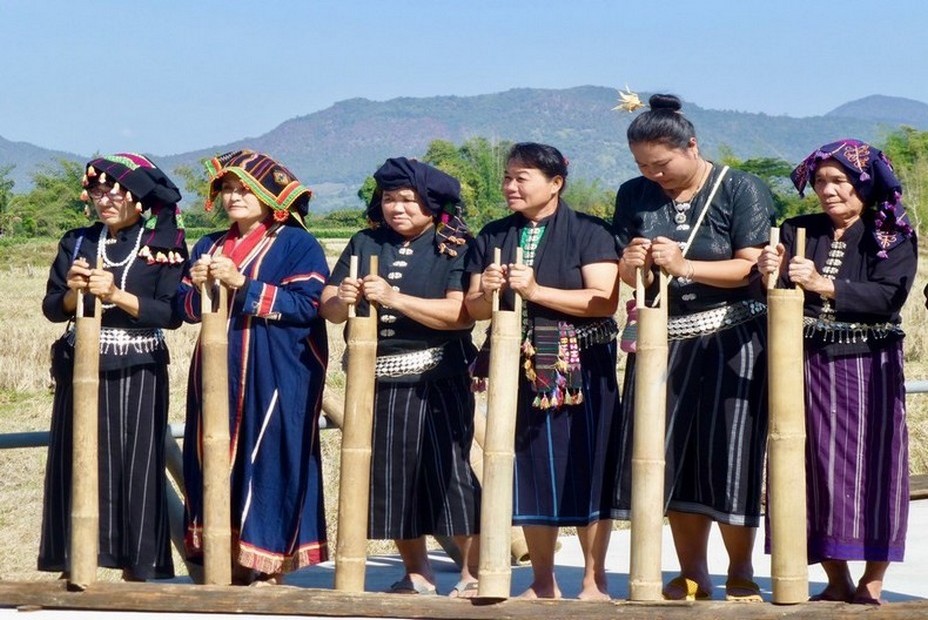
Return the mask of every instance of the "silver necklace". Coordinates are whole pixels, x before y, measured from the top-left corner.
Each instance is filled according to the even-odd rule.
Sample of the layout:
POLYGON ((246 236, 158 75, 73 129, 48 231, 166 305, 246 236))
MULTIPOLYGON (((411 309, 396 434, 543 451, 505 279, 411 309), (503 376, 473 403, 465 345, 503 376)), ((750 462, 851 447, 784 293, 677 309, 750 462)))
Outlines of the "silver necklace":
MULTIPOLYGON (((107 226, 102 226, 97 245, 97 256, 102 262, 105 267, 115 268, 124 267, 121 277, 119 289, 125 291, 128 273, 138 254, 141 244, 141 240, 145 230, 144 226, 140 227, 133 249, 128 254, 125 259, 119 262, 114 262, 109 259, 106 254, 105 245, 110 241, 107 237, 107 226)), ((101 307, 105 310, 115 307, 115 304, 109 304, 101 302, 101 307)))
POLYGON ((712 165, 707 162, 707 166, 698 185, 688 200, 680 201, 672 198, 672 204, 674 211, 673 217, 677 230, 688 230, 692 227, 687 223, 689 218, 688 213, 692 207, 692 204, 701 190, 706 180, 712 165))

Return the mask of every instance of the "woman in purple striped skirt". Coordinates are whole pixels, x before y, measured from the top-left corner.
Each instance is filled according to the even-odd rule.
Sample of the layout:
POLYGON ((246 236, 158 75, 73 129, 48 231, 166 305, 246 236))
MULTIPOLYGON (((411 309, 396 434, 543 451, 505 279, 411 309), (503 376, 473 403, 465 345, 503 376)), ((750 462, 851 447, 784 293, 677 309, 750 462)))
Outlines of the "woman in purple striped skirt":
POLYGON ((879 605, 883 579, 890 562, 903 560, 909 500, 907 436, 900 313, 916 274, 917 242, 901 202, 902 188, 888 160, 877 148, 850 138, 822 146, 806 158, 790 175, 800 194, 810 183, 819 200, 823 213, 790 218, 783 223, 779 246, 765 248, 757 263, 764 276, 778 271, 782 286, 793 282, 804 288, 805 339, 806 459, 809 563, 821 562, 828 577, 828 586, 811 599, 879 605), (792 255, 797 228, 805 228, 807 241, 805 256, 792 255), (863 575, 854 585, 847 561, 866 561, 863 575))

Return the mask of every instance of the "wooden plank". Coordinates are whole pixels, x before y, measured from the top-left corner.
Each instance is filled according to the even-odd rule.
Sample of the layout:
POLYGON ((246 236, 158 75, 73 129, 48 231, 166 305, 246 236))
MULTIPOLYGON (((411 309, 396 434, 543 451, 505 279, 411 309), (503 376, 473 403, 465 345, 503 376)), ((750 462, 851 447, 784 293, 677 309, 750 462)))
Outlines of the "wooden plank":
POLYGON ((490 605, 480 605, 470 601, 439 596, 416 596, 368 593, 356 594, 327 590, 283 586, 256 588, 225 586, 196 586, 184 584, 122 583, 95 582, 82 592, 70 592, 63 581, 15 582, 0 581, 0 607, 9 607, 149 612, 234 613, 343 617, 532 620, 542 617, 548 620, 613 620, 617 617, 628 619, 706 620, 712 618, 753 619, 796 618, 837 619, 875 613, 881 618, 905 619, 928 616, 928 601, 911 601, 888 604, 878 608, 868 606, 821 602, 790 605, 728 603, 723 601, 691 602, 632 603, 624 601, 600 602, 582 602, 577 600, 535 601, 512 599, 490 605))
POLYGON ((928 499, 928 474, 910 475, 910 500, 917 500, 928 499))

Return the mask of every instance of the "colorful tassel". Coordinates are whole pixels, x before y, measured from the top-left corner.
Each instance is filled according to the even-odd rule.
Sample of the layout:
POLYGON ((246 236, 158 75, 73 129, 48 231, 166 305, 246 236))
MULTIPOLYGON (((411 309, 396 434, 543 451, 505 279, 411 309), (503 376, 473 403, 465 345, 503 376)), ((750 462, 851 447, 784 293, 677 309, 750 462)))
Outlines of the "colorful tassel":
POLYGON ((97 176, 97 173, 92 165, 88 166, 86 175, 89 177, 93 177, 97 176))
POLYGON ((83 189, 79 197, 80 200, 84 202, 88 202, 90 201, 90 197, 86 189, 83 189))

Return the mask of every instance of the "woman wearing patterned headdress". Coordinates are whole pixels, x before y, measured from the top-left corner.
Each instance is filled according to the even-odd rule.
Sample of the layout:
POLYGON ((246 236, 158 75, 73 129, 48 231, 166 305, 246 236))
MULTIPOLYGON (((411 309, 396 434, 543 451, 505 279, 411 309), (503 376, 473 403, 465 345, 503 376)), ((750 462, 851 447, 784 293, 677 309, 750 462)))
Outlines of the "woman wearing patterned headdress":
MULTIPOLYGON (((229 289, 228 353, 231 454, 231 492, 233 581, 238 584, 280 583, 283 574, 327 559, 318 421, 328 356, 325 323, 316 311, 328 271, 323 249, 303 225, 312 192, 286 168, 265 154, 244 150, 225 154, 205 162, 210 179, 208 209, 218 195, 231 223, 230 229, 207 235, 196 244, 174 306, 188 323, 200 321, 200 287, 222 285, 229 289)), ((203 544, 201 349, 199 343, 192 360, 188 385, 184 454, 186 497, 186 541, 188 558, 202 560, 203 544)))
MULTIPOLYGON (((681 573, 663 586, 663 597, 673 600, 701 600, 713 597, 707 556, 708 539, 713 522, 717 522, 727 551, 726 600, 761 602, 760 588, 753 578, 752 550, 760 516, 767 427, 767 400, 764 305, 758 301, 758 279, 751 276, 758 255, 768 239, 773 213, 772 194, 759 178, 712 163, 703 157, 692 122, 681 112, 682 104, 677 96, 657 94, 649 98, 650 109, 637 116, 626 129, 629 148, 642 175, 623 183, 617 193, 613 227, 623 251, 619 274, 625 283, 635 287, 637 269, 644 272, 646 301, 650 306, 659 290, 658 272, 668 273, 668 368, 667 375, 665 504, 681 573)), ((627 520, 630 516, 636 355, 631 354, 626 365, 619 447, 619 473, 613 516, 627 520)))
POLYGON ((508 153, 502 189, 512 215, 487 224, 477 237, 466 268, 471 275, 466 303, 474 319, 490 319, 493 291, 500 291, 500 306, 512 308, 517 294, 524 300, 522 322, 522 358, 516 419, 515 470, 513 524, 523 528, 532 564, 533 581, 523 598, 561 598, 555 574, 554 555, 559 527, 576 527, 585 559, 580 599, 609 599, 604 562, 611 531, 608 512, 611 482, 608 454, 610 427, 620 401, 615 371, 617 326, 613 318, 618 303, 618 253, 614 239, 604 221, 572 210, 561 198, 568 174, 568 162, 558 149, 540 143, 517 143, 508 153), (500 248, 504 265, 494 263, 494 248, 500 248), (516 248, 523 249, 524 264, 516 264, 516 248))
POLYGON ((171 305, 187 254, 183 230, 178 226, 177 203, 182 197, 170 179, 146 157, 128 153, 95 158, 85 166, 83 200, 92 202, 99 223, 67 232, 60 241, 42 306, 45 317, 54 322, 69 322, 69 331, 53 347, 52 369, 55 391, 45 485, 42 531, 38 564, 39 570, 69 572, 69 560, 72 429, 74 342, 73 321, 80 291, 96 296, 102 304, 99 394, 99 491, 100 519, 99 566, 122 569, 126 581, 173 577, 166 499, 164 439, 168 414, 168 351, 162 329, 175 329, 181 322, 173 318, 171 305))
POLYGON ((903 336, 899 316, 916 274, 917 242, 901 202, 902 187, 883 152, 861 141, 849 139, 824 145, 806 158, 790 175, 800 194, 810 183, 824 212, 785 220, 777 248, 766 247, 757 262, 763 275, 778 273, 781 286, 801 285, 804 291, 805 355, 806 457, 809 563, 821 563, 828 577, 828 586, 812 599, 878 604, 888 563, 903 560, 909 502, 908 449, 903 368, 903 336), (804 257, 792 255, 797 228, 805 228, 807 243, 804 257), (848 570, 848 561, 866 561, 864 573, 855 585, 848 570))
POLYGON ((474 431, 474 397, 470 390, 468 366, 475 353, 470 333, 473 323, 463 306, 464 277, 463 262, 470 235, 463 221, 459 181, 429 165, 400 157, 388 159, 375 173, 376 189, 367 214, 376 227, 355 234, 342 254, 323 293, 322 315, 336 323, 345 322, 352 303, 364 314, 369 303, 379 303, 369 538, 394 539, 404 563, 405 575, 389 589, 395 593, 435 594, 435 577, 426 553, 425 534, 453 536, 461 552, 461 575, 450 595, 468 597, 476 592, 474 536, 478 531, 480 490, 468 458, 474 431), (362 277, 349 278, 349 259, 357 255, 362 277), (367 273, 371 255, 379 257, 379 274, 367 273))

